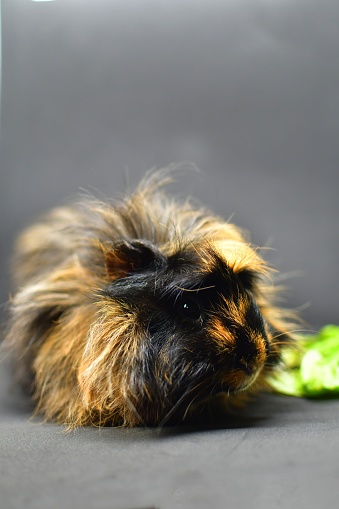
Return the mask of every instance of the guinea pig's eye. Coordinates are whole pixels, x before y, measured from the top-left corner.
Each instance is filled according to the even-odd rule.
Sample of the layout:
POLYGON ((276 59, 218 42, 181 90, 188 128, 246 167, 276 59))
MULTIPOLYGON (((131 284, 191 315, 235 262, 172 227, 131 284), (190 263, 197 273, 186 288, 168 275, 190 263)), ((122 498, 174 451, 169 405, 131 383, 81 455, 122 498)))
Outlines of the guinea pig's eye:
POLYGON ((181 315, 189 319, 197 321, 201 318, 201 309, 199 304, 195 299, 188 297, 183 297, 177 304, 177 308, 181 315))

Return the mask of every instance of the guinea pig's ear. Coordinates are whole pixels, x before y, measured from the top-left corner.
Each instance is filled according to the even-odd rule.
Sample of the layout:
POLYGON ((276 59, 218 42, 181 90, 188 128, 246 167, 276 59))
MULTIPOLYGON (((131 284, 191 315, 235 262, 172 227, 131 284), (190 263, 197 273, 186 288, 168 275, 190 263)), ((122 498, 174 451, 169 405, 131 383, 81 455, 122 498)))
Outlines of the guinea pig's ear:
POLYGON ((161 266, 165 263, 165 258, 151 242, 143 240, 125 240, 113 246, 114 247, 105 254, 106 264, 106 268, 108 276, 114 279, 125 277, 129 274, 161 266))

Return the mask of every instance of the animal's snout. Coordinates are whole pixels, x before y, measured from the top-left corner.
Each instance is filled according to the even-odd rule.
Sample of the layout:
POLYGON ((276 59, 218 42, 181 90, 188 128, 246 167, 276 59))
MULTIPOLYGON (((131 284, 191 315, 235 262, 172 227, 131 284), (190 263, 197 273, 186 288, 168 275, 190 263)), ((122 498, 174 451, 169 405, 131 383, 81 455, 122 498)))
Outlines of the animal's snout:
POLYGON ((234 368, 243 370, 245 374, 251 375, 258 369, 264 365, 269 354, 270 348, 265 330, 261 332, 253 331, 246 332, 242 331, 236 335, 234 357, 234 368))

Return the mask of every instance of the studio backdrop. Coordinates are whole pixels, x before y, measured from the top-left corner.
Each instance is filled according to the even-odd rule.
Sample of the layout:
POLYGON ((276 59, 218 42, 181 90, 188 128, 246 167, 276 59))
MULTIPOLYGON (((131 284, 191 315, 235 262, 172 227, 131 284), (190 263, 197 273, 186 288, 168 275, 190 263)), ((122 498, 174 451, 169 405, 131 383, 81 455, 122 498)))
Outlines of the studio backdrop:
POLYGON ((250 231, 255 244, 272 248, 267 254, 268 260, 286 275, 286 305, 304 308, 303 314, 312 329, 338 320, 339 180, 339 3, 335 0, 207 0, 56 0, 52 1, 2 0, 2 110, 1 117, 0 190, 1 302, 5 302, 10 291, 9 260, 14 239, 19 231, 42 212, 85 189, 111 196, 124 192, 125 184, 133 187, 146 170, 176 162, 191 162, 201 170, 197 179, 191 172, 174 186, 174 191, 184 196, 192 194, 214 211, 250 231))

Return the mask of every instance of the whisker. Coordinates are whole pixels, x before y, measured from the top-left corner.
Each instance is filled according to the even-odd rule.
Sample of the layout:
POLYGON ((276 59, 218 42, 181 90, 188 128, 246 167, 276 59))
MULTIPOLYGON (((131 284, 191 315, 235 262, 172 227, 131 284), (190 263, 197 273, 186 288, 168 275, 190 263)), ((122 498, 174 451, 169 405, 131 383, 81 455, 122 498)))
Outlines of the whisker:
POLYGON ((284 332, 283 332, 272 337, 272 341, 275 341, 277 338, 288 335, 288 334, 301 333, 317 333, 318 331, 310 329, 296 329, 284 332))
MULTIPOLYGON (((164 417, 161 421, 158 426, 158 429, 161 430, 162 428, 168 421, 173 415, 180 406, 185 399, 189 396, 189 394, 198 389, 199 387, 200 386, 205 384, 205 380, 201 382, 188 388, 175 404, 164 417)), ((197 394, 190 403, 191 404, 193 400, 197 398, 199 394, 197 394)), ((185 414, 185 416, 187 412, 187 408, 185 414)), ((188 407, 190 406, 189 404, 188 407)))
POLYGON ((184 421, 188 413, 190 408, 193 404, 196 399, 197 399, 198 395, 198 393, 189 403, 187 406, 187 407, 183 416, 183 419, 184 421))
POLYGON ((200 291, 206 290, 210 289, 215 288, 215 285, 214 285, 192 289, 183 288, 176 285, 176 286, 174 287, 183 292, 193 292, 198 293, 200 291))

